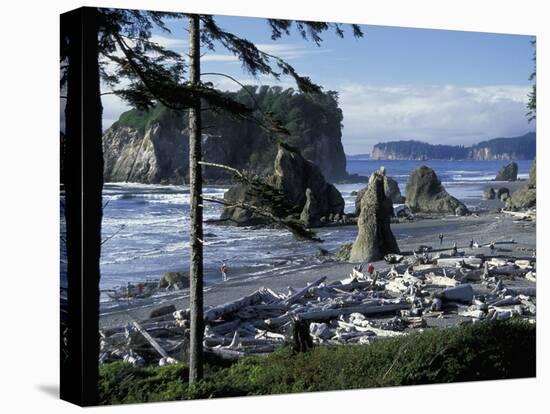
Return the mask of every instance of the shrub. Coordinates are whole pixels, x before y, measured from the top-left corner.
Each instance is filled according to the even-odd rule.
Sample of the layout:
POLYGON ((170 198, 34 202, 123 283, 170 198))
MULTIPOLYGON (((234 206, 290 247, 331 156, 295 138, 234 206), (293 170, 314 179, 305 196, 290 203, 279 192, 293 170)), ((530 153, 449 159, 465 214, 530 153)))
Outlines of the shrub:
POLYGON ((187 369, 184 365, 138 369, 119 362, 101 367, 100 395, 103 403, 133 402, 271 394, 436 383, 530 377, 535 376, 536 368, 536 327, 521 320, 512 320, 504 322, 486 322, 444 329, 433 329, 407 336, 384 339, 369 345, 354 345, 333 347, 321 346, 307 352, 295 354, 290 348, 283 348, 266 357, 247 357, 229 366, 221 366, 213 360, 205 369, 205 378, 191 388, 187 383, 187 369))

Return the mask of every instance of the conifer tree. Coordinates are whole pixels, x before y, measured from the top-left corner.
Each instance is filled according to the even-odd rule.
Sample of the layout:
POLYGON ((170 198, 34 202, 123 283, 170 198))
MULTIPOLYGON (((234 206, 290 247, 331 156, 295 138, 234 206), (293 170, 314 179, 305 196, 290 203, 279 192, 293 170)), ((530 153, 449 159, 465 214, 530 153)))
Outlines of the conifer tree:
MULTIPOLYGON (((190 337, 189 382, 194 383, 203 377, 203 341, 204 333, 203 310, 203 226, 202 219, 203 201, 202 197, 201 134, 201 101, 197 97, 190 110, 189 128, 190 208, 191 212, 190 249, 190 337)), ((244 69, 254 76, 261 75, 269 75, 278 80, 282 75, 292 76, 300 92, 311 94, 320 92, 321 88, 308 77, 302 76, 285 60, 261 50, 248 40, 222 29, 211 15, 197 15, 188 15, 190 83, 192 87, 200 87, 203 83, 200 77, 200 67, 201 45, 212 51, 219 44, 238 58, 244 69)), ((272 19, 268 19, 272 40, 278 40, 284 35, 289 35, 293 24, 304 39, 314 41, 318 46, 322 41, 321 34, 332 28, 338 36, 343 37, 345 33, 339 24, 272 19)), ((358 25, 352 25, 354 36, 359 37, 363 35, 358 25)), ((265 119, 271 121, 273 130, 277 132, 278 123, 266 114, 265 119)), ((279 129, 279 132, 287 132, 279 129)), ((221 76, 228 76, 217 73, 221 76)))

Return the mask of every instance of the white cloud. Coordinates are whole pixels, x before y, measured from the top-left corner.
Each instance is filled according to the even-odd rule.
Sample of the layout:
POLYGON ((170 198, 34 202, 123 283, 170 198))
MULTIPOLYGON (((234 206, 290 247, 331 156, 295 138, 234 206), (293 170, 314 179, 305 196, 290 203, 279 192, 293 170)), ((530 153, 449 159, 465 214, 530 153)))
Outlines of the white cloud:
POLYGON ((187 47, 187 39, 182 38, 170 37, 157 34, 153 34, 149 39, 151 42, 156 43, 168 49, 174 50, 179 52, 187 47))
MULTIPOLYGON (((300 59, 308 55, 322 53, 326 53, 331 51, 330 49, 322 48, 314 48, 309 45, 294 44, 286 43, 279 43, 275 44, 256 44, 256 46, 259 50, 271 55, 290 61, 293 60, 300 59)), ((204 55, 201 59, 204 62, 220 62, 239 63, 238 58, 232 54, 226 53, 221 53, 211 52, 204 55)))
POLYGON ((344 124, 343 141, 347 153, 368 153, 377 142, 401 139, 416 139, 432 143, 470 145, 481 140, 502 136, 510 136, 521 135, 531 129, 525 116, 526 97, 530 87, 518 86, 458 87, 449 85, 437 86, 415 86, 381 87, 359 84, 348 84, 339 88, 333 88, 340 92, 340 105, 344 113, 344 124))

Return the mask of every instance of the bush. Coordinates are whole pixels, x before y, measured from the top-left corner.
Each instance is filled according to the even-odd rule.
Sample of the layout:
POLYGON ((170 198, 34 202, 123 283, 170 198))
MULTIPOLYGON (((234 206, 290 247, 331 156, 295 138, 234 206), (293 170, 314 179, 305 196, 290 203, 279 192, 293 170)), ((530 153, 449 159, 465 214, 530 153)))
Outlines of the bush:
POLYGON ((183 366, 137 369, 122 363, 109 364, 101 367, 100 397, 104 403, 137 402, 196 398, 204 398, 350 389, 389 386, 530 377, 536 374, 536 327, 520 320, 512 320, 504 322, 487 322, 445 329, 435 329, 402 337, 384 339, 369 345, 356 345, 333 347, 318 347, 306 353, 295 354, 288 348, 283 348, 265 358, 255 357, 244 358, 230 366, 208 365, 205 370, 205 378, 193 387, 187 385, 187 369, 183 366))

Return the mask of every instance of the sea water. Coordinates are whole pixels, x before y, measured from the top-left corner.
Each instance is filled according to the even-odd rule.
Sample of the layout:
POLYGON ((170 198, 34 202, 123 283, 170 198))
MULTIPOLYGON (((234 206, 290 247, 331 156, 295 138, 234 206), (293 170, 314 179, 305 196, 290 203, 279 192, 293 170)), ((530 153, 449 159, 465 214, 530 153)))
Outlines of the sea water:
MULTIPOLYGON (((104 214, 102 228, 103 245, 101 255, 101 289, 108 289, 128 283, 153 279, 157 280, 163 272, 188 270, 189 264, 189 189, 185 186, 106 183, 103 190, 104 214)), ((223 282, 219 269, 222 262, 226 262, 230 269, 229 276, 245 279, 259 278, 268 273, 280 275, 319 264, 319 248, 335 250, 343 243, 353 240, 356 234, 356 226, 333 227, 319 230, 318 235, 325 241, 321 244, 297 240, 288 232, 280 229, 254 229, 246 227, 225 226, 206 223, 204 227, 205 238, 204 253, 205 281, 206 285, 223 282), (233 275, 231 269, 240 269, 233 275)), ((420 165, 427 165, 434 169, 448 192, 472 208, 479 204, 485 185, 493 179, 498 170, 507 161, 450 161, 444 160, 402 161, 347 160, 347 172, 367 176, 384 164, 388 175, 396 179, 403 194, 409 173, 420 165)), ((364 188, 364 183, 336 185, 346 202, 346 212, 353 212, 355 197, 350 193, 364 188)), ((205 219, 218 219, 222 209, 221 205, 208 203, 204 211, 205 219)), ((222 197, 227 188, 219 186, 205 186, 204 193, 210 196, 222 197)), ((532 161, 518 161, 520 178, 527 178, 532 161)), ((505 186, 505 183, 495 183, 495 187, 505 186)))

